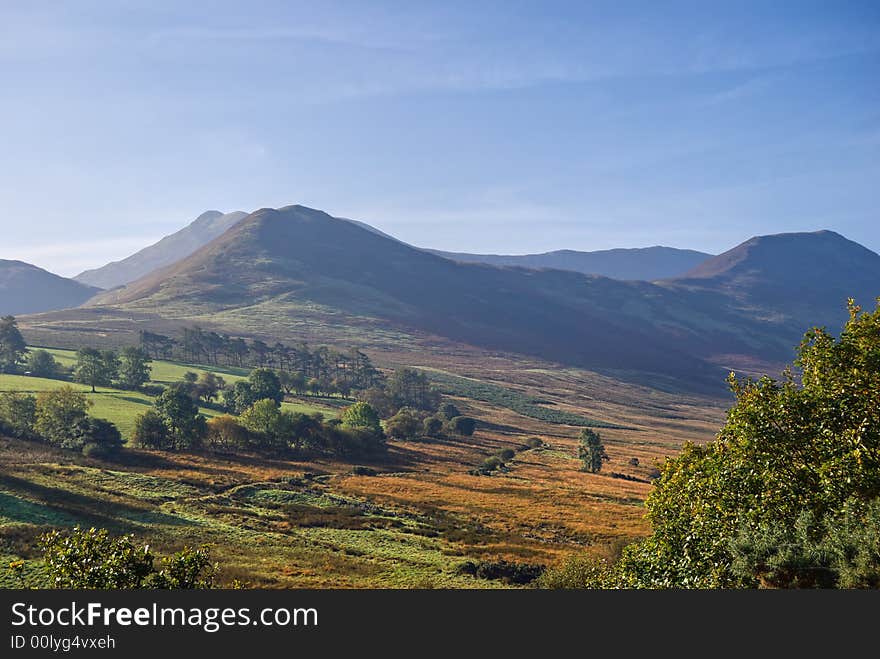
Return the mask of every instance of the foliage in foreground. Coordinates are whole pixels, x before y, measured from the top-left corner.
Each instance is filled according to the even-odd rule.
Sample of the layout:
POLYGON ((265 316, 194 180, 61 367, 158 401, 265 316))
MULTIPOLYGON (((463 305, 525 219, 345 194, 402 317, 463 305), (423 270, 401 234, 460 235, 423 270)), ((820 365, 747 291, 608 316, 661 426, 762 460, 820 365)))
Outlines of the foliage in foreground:
POLYGON ((790 370, 780 382, 770 378, 728 380, 737 399, 715 441, 705 446, 686 445, 680 456, 667 462, 646 504, 653 531, 649 538, 626 547, 614 565, 582 558, 549 571, 543 583, 553 587, 715 588, 720 587, 880 587, 880 305, 869 314, 850 301, 850 318, 838 340, 821 328, 806 334, 794 365, 801 373, 800 383, 790 370))
POLYGON ((204 589, 213 587, 216 568, 211 562, 208 548, 195 549, 186 547, 177 553, 161 558, 157 564, 149 546, 136 544, 133 535, 111 536, 107 530, 91 528, 86 531, 76 526, 70 533, 53 531, 41 536, 40 543, 52 587, 62 589, 204 589))

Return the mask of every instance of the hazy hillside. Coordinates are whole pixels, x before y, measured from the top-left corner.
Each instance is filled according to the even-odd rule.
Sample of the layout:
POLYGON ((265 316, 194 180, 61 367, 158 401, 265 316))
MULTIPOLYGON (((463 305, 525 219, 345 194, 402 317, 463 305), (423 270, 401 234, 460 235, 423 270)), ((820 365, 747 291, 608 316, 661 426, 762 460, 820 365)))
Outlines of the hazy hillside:
POLYGON ((201 247, 222 234, 238 221, 245 217, 246 213, 238 211, 225 214, 212 210, 202 214, 194 221, 183 229, 165 237, 156 243, 120 261, 110 263, 100 268, 86 271, 73 278, 77 281, 105 289, 109 289, 130 283, 158 269, 174 263, 188 256, 201 247))
MULTIPOLYGON (((389 328, 421 331, 489 349, 509 351, 599 370, 653 373, 693 381, 722 381, 710 362, 729 367, 758 362, 788 361, 805 328, 826 318, 842 319, 847 294, 866 300, 880 293, 877 255, 831 232, 754 239, 681 278, 655 282, 625 281, 567 271, 462 263, 431 254, 347 221, 301 206, 259 210, 183 261, 95 299, 91 305, 120 305, 166 317, 211 319, 226 324, 245 317, 249 323, 282 325, 307 320, 336 332, 352 317, 373 319, 389 328)), ((351 327, 348 335, 358 336, 358 328, 351 327)))
POLYGON ((552 268, 605 276, 617 279, 651 281, 679 276, 710 258, 710 254, 692 250, 657 246, 647 248, 615 249, 585 252, 570 250, 560 250, 537 254, 510 255, 474 254, 426 250, 444 257, 463 262, 534 268, 552 268))
POLYGON ((721 292, 729 296, 744 312, 779 321, 786 320, 798 327, 810 325, 826 325, 831 328, 839 327, 846 318, 845 302, 851 296, 865 307, 871 307, 880 293, 880 255, 834 232, 825 230, 808 233, 788 233, 753 238, 726 252, 703 263, 671 283, 675 286, 693 291, 721 292))
POLYGON ((33 313, 63 309, 79 306, 101 290, 60 276, 21 261, 0 260, 0 315, 33 313))
POLYGON ((421 330, 484 347, 532 354, 560 361, 609 369, 633 369, 674 375, 704 373, 711 369, 675 346, 668 336, 654 331, 648 323, 636 323, 605 308, 616 300, 633 298, 645 303, 648 314, 667 318, 679 305, 671 294, 649 284, 622 282, 565 271, 546 271, 458 263, 409 246, 318 211, 299 206, 259 210, 189 258, 120 289, 100 296, 94 304, 122 304, 166 314, 197 307, 201 314, 238 307, 254 307, 251 313, 267 313, 267 301, 281 304, 291 297, 421 330), (664 299, 651 300, 645 289, 664 299))

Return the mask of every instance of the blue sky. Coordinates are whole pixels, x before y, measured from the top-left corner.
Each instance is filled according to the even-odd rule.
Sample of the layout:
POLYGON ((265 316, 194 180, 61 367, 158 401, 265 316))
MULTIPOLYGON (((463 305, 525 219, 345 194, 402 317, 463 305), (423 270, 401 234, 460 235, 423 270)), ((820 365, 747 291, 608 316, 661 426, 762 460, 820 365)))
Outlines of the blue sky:
POLYGON ((661 244, 720 252, 755 234, 831 228, 880 252, 880 5, 876 2, 769 3, 583 2, 91 2, 3 2, 0 6, 0 258, 20 258, 68 276, 126 255, 213 208, 225 211, 300 203, 361 220, 417 245, 453 250, 514 253, 661 244))

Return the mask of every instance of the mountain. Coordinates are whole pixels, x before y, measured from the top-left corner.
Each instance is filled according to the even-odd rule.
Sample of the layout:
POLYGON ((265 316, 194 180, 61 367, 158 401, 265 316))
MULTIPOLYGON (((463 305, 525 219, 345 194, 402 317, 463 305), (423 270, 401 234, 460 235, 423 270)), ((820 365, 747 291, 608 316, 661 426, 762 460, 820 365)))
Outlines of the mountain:
POLYGON ((696 374, 718 376, 712 368, 675 346, 677 340, 607 309, 622 299, 638 299, 652 309, 648 314, 666 318, 680 306, 666 290, 643 282, 626 282, 556 270, 535 270, 455 262, 390 239, 357 225, 302 206, 290 206, 279 209, 260 209, 187 258, 117 290, 100 295, 90 304, 122 306, 159 313, 208 316, 244 309, 250 321, 264 313, 266 326, 281 322, 277 315, 296 301, 290 320, 299 320, 314 305, 355 316, 381 319, 392 326, 418 330, 486 348, 530 354, 568 363, 608 369, 637 370, 682 376, 696 374))
POLYGON ((54 274, 33 265, 13 260, 0 260, 0 316, 42 312, 77 307, 96 295, 101 290, 54 274))
POLYGON ((473 254, 425 250, 440 256, 462 262, 534 268, 550 268, 599 275, 617 279, 651 281, 679 276, 708 259, 713 255, 693 250, 657 246, 645 248, 615 249, 585 252, 570 250, 560 250, 537 254, 514 255, 473 254))
POLYGON ((802 331, 805 327, 815 325, 836 328, 846 319, 845 302, 851 296, 864 306, 871 307, 880 293, 880 255, 832 231, 824 230, 815 232, 789 233, 755 237, 722 254, 704 262, 670 283, 673 287, 693 291, 716 292, 727 296, 732 304, 743 312, 794 325, 802 331))
POLYGON ((257 210, 187 258, 117 290, 105 292, 89 302, 90 308, 115 307, 193 322, 207 320, 232 332, 246 325, 255 331, 277 335, 298 326, 332 336, 363 337, 364 327, 379 328, 388 336, 420 332, 492 350, 513 352, 620 375, 635 373, 674 379, 703 390, 724 380, 720 370, 788 362, 805 330, 818 322, 837 329, 843 320, 846 297, 852 295, 867 304, 880 293, 880 256, 832 232, 758 237, 712 259, 680 277, 655 281, 627 281, 557 269, 534 269, 454 261, 408 245, 347 220, 301 206, 257 210))
POLYGON ((240 211, 224 214, 218 211, 212 210, 202 214, 188 226, 120 261, 110 263, 100 268, 86 271, 74 277, 76 281, 105 289, 110 289, 130 283, 156 270, 185 258, 201 247, 222 234, 247 214, 240 211))

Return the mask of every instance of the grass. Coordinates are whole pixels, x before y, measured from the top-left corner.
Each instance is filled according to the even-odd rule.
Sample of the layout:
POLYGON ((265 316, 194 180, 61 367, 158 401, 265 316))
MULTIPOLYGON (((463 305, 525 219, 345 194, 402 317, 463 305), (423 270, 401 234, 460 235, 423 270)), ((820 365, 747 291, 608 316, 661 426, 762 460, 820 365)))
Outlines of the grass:
MULTIPOLYGON (((23 558, 26 585, 41 586, 44 574, 32 540, 45 529, 76 524, 105 526, 115 533, 132 532, 162 555, 188 545, 211 544, 214 558, 221 564, 221 584, 239 578, 251 586, 276 588, 373 587, 499 587, 503 584, 456 573, 464 561, 497 560, 550 564, 576 553, 602 553, 606 546, 642 536, 649 530, 641 507, 651 484, 610 477, 612 471, 646 480, 654 465, 676 452, 682 442, 710 439, 724 415, 720 402, 674 396, 579 370, 555 368, 543 362, 467 351, 449 352, 439 345, 430 351, 385 353, 383 367, 410 365, 426 370, 466 413, 482 421, 474 437, 390 443, 387 461, 367 464, 376 475, 353 475, 351 464, 328 458, 299 459, 154 452, 127 449, 118 463, 89 459, 37 443, 0 439, 0 587, 17 583, 4 565, 23 558), (604 473, 585 474, 576 458, 578 425, 598 425, 611 460, 604 473), (516 450, 506 472, 477 477, 468 472, 503 448, 516 450), (541 448, 523 449, 526 439, 535 435, 543 441, 541 448)), ((91 399, 122 420, 151 401, 147 396, 103 389, 91 399)), ((330 414, 346 401, 299 396, 285 403, 285 409, 330 414)), ((200 367, 172 362, 155 362, 154 379, 170 382, 200 367)), ((55 388, 59 382, 3 375, 0 388, 55 388)), ((55 351, 58 360, 73 360, 71 351, 55 351)), ((228 381, 242 375, 220 373, 228 381)))
MULTIPOLYGON (((128 391, 98 386, 96 393, 92 393, 90 386, 72 382, 28 376, 0 374, 0 391, 13 391, 36 394, 68 385, 85 394, 92 405, 89 412, 92 416, 109 420, 117 426, 125 439, 129 439, 134 431, 135 417, 153 406, 154 397, 141 392, 128 391)), ((161 360, 152 361, 151 384, 165 385, 181 380, 187 371, 211 371, 222 377, 229 383, 246 378, 249 369, 242 369, 197 365, 161 360)), ((283 408, 290 411, 311 414, 320 413, 329 418, 337 416, 340 399, 319 397, 296 397, 283 403, 283 408)), ((76 363, 76 351, 53 348, 40 348, 49 351, 62 366, 69 367, 76 363)), ((208 418, 216 417, 223 412, 202 406, 199 411, 208 418)))
MULTIPOLYGON (((182 380, 185 373, 189 371, 198 373, 205 372, 212 372, 221 377, 229 383, 246 379, 249 373, 249 369, 223 366, 211 366, 166 360, 153 360, 151 364, 151 383, 163 385, 182 380)), ((76 351, 58 348, 39 348, 31 346, 31 349, 41 349, 51 353, 61 365, 67 367, 73 367, 76 363, 76 351)))
MULTIPOLYGON (((0 391, 13 391, 36 394, 57 389, 63 386, 70 386, 75 390, 85 393, 87 398, 92 405, 89 410, 89 415, 109 420, 117 426, 125 439, 129 438, 134 431, 135 417, 152 407, 154 398, 142 392, 126 391, 102 387, 98 387, 95 394, 88 385, 35 377, 6 374, 0 374, 0 391)), ((208 408, 201 408, 201 412, 209 419, 222 413, 208 408)))
POLYGON ((579 414, 545 407, 546 401, 524 394, 515 390, 486 382, 452 375, 433 370, 429 376, 442 393, 491 403, 504 407, 524 416, 550 423, 583 427, 610 428, 620 428, 615 424, 589 418, 579 414))

